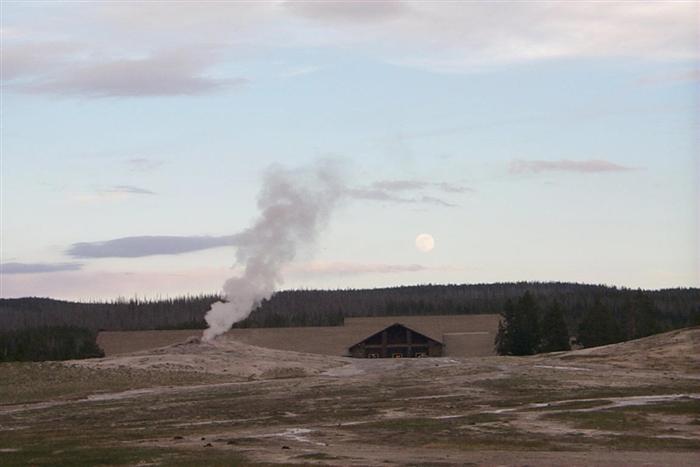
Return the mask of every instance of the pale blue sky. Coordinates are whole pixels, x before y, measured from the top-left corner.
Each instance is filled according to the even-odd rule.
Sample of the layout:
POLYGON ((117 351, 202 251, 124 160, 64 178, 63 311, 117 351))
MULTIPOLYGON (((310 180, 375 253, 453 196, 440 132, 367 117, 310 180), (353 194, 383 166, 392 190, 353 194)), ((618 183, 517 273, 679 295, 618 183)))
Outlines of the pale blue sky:
POLYGON ((72 244, 148 236, 229 236, 253 222, 262 172, 273 163, 299 167, 329 157, 342 161, 349 189, 370 189, 385 200, 348 197, 335 212, 314 253, 299 258, 285 270, 285 287, 375 287, 407 284, 543 280, 572 281, 652 288, 698 285, 698 2, 531 2, 527 3, 387 2, 222 2, 80 3, 2 2, 2 297, 33 295, 80 299, 215 292, 233 271, 234 247, 139 257, 81 257, 70 251, 72 244), (429 253, 418 252, 413 241, 420 232, 433 234, 437 246, 429 253))

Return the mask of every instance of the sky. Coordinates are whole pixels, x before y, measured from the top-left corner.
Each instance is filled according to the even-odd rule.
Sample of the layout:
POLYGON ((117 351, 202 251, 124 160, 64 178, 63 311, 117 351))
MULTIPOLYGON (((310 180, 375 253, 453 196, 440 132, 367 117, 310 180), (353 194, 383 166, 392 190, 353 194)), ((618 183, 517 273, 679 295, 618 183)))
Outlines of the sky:
POLYGON ((343 170, 345 193, 312 248, 305 248, 281 270, 285 288, 355 288, 434 283, 480 283, 514 281, 570 281, 649 289, 699 286, 699 45, 698 2, 159 2, 3 2, 1 6, 1 194, 0 296, 36 296, 88 300, 138 296, 152 298, 220 291, 226 278, 240 273, 234 238, 259 218, 258 195, 269 167, 311 167, 330 159, 343 170), (423 233, 435 239, 433 249, 415 239, 423 233))

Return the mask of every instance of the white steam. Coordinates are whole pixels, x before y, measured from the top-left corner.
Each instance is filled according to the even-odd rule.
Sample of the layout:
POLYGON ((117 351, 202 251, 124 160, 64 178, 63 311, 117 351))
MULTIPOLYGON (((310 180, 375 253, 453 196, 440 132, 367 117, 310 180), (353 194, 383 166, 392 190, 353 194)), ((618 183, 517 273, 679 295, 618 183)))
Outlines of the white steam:
POLYGON ((276 166, 269 169, 266 173, 258 201, 261 215, 254 225, 235 236, 236 254, 236 263, 244 268, 242 276, 229 278, 222 287, 227 301, 214 303, 204 318, 210 327, 204 331, 203 338, 206 342, 228 331, 233 324, 246 318, 261 300, 269 297, 282 282, 281 267, 294 259, 300 248, 313 246, 321 229, 325 226, 334 207, 345 191, 338 166, 328 161, 323 161, 312 167, 297 169, 290 169, 276 166))

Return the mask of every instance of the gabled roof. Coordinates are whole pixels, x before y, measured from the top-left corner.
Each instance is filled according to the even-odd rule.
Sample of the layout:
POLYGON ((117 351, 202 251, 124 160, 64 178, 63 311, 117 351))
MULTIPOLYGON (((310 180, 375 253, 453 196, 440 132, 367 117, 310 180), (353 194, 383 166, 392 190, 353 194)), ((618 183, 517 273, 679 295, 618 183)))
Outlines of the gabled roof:
POLYGON ((429 340, 437 343, 443 345, 441 341, 430 336, 425 333, 420 332, 403 324, 399 322, 394 323, 385 327, 378 331, 366 337, 358 342, 354 344, 349 347, 350 349, 362 343, 367 340, 372 338, 380 334, 386 330, 395 326, 400 326, 404 328, 409 330, 414 333, 422 336, 429 340))

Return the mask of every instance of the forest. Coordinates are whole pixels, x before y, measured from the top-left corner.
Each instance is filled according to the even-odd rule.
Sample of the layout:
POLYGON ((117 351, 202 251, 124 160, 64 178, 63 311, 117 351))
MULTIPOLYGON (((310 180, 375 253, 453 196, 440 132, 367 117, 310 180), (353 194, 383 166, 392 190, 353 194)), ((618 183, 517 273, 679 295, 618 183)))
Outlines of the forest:
MULTIPOLYGON (((519 282, 510 283, 447 285, 425 285, 370 289, 314 290, 289 290, 277 292, 253 311, 250 316, 236 327, 334 326, 342 325, 345 317, 408 315, 468 314, 502 313, 507 300, 517 300, 528 290, 537 301, 542 311, 555 301, 561 307, 564 319, 570 330, 577 329, 585 314, 595 306, 601 307, 623 328, 633 299, 640 293, 649 299, 650 312, 659 330, 675 329, 700 322, 700 288, 681 288, 646 291, 597 285, 551 282, 519 282)), ((74 302, 32 297, 26 298, 0 299, 0 330, 5 331, 50 326, 79 326, 94 331, 205 328, 204 316, 210 304, 222 298, 214 293, 155 300, 131 299, 97 302, 74 302)))
POLYGON ((47 326, 20 330, 0 332, 0 362, 11 361, 32 361, 63 360, 84 358, 103 357, 104 353, 96 343, 96 333, 84 328, 68 326, 47 326))

